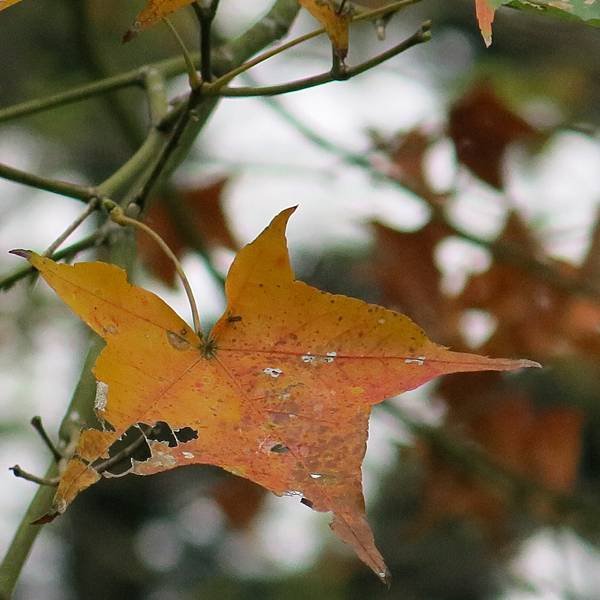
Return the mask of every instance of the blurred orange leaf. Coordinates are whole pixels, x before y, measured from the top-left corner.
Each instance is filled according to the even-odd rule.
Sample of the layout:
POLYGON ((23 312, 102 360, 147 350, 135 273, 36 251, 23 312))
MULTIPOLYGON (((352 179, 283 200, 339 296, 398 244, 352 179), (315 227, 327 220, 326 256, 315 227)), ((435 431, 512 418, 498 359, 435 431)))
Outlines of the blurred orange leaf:
POLYGON ((476 355, 453 352, 430 341, 410 319, 385 308, 343 296, 328 294, 293 279, 284 232, 294 208, 281 212, 256 240, 238 253, 226 281, 227 309, 207 337, 197 335, 170 307, 152 293, 128 283, 124 272, 116 266, 98 262, 63 265, 30 252, 21 251, 67 304, 108 343, 95 364, 94 373, 100 383, 95 409, 104 429, 84 429, 74 454, 62 474, 52 510, 61 514, 80 492, 100 479, 111 448, 133 425, 145 433, 158 422, 167 423, 173 432, 172 444, 147 436, 148 460, 133 460, 129 472, 145 476, 188 464, 213 464, 259 484, 277 494, 301 495, 308 507, 333 513, 332 530, 385 582, 389 574, 366 519, 361 476, 371 406, 405 390, 412 389, 443 373, 489 370, 508 370, 537 365, 527 360, 492 359, 476 355))

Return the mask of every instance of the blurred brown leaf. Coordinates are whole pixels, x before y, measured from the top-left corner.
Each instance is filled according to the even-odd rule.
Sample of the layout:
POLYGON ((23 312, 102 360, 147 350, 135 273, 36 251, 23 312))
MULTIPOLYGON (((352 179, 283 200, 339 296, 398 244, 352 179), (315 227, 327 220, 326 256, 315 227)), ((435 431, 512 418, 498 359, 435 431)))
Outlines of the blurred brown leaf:
MULTIPOLYGON (((146 219, 147 223, 164 239, 176 256, 180 257, 187 251, 193 249, 195 241, 200 242, 205 250, 221 246, 233 250, 238 250, 238 245, 233 238, 222 210, 221 197, 228 179, 223 178, 205 186, 180 190, 172 197, 157 198, 151 206, 146 219), (193 232, 194 241, 190 239, 189 232, 193 232), (176 201, 179 206, 173 206, 176 201)), ((168 285, 173 286, 175 282, 175 270, 173 264, 155 242, 143 234, 138 236, 138 250, 143 261, 156 277, 168 285)))
POLYGON ((449 115, 448 132, 454 143, 458 160, 468 168, 477 176, 492 186, 501 189, 503 185, 502 163, 507 146, 515 142, 533 140, 538 134, 537 130, 515 113, 499 98, 490 85, 484 82, 478 84, 466 93, 452 108, 449 115))
MULTIPOLYGON (((438 390, 449 406, 448 431, 460 431, 460 438, 474 442, 486 453, 493 462, 518 476, 525 477, 553 491, 568 492, 573 488, 576 479, 582 447, 583 414, 576 408, 565 406, 538 408, 524 390, 511 387, 494 374, 482 373, 466 379, 459 374, 445 377, 438 390)), ((507 495, 508 491, 483 478, 476 470, 465 469, 425 442, 423 446, 424 463, 427 471, 424 487, 423 523, 430 525, 442 519, 455 518, 474 520, 480 523, 491 538, 498 542, 510 541, 509 519, 512 499, 507 495)), ((542 518, 552 517, 552 509, 541 499, 529 509, 542 518)))
POLYGON ((372 268, 383 295, 383 302, 387 305, 407 314, 426 329, 437 341, 454 346, 462 346, 458 330, 458 314, 454 301, 442 293, 440 284, 441 274, 435 262, 435 250, 439 242, 451 233, 445 225, 436 221, 431 221, 419 230, 414 232, 401 232, 379 223, 373 223, 375 234, 375 249, 372 259, 372 268))
POLYGON ((262 507, 266 491, 264 488, 246 479, 229 474, 226 474, 214 489, 213 494, 214 499, 220 507, 227 518, 229 525, 234 529, 244 529, 248 527, 256 516, 262 507))
MULTIPOLYGON (((597 330, 600 325, 600 303, 593 299, 583 298, 566 289, 562 289, 540 274, 511 263, 496 261, 487 272, 473 276, 468 282, 463 292, 457 300, 462 309, 473 308, 485 310, 497 319, 498 325, 493 335, 479 351, 486 352, 498 352, 510 355, 524 354, 542 361, 553 358, 579 355, 589 357, 590 352, 600 357, 600 337, 597 330)), ((509 215, 503 231, 498 240, 515 251, 522 253, 524 262, 529 258, 538 258, 575 283, 585 277, 585 272, 568 263, 546 257, 541 246, 520 216, 514 212, 509 215)))

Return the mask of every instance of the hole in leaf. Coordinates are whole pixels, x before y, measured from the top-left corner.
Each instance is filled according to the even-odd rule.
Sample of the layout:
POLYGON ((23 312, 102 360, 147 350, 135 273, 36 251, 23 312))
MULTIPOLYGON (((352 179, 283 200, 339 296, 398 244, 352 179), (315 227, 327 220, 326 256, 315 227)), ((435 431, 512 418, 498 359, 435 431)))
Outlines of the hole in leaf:
POLYGON ((176 447, 178 444, 178 439, 169 425, 166 422, 160 421, 146 433, 146 438, 153 441, 166 442, 170 448, 176 447))
POLYGON ((312 509, 314 505, 312 501, 308 499, 303 497, 300 502, 308 507, 312 509))
POLYGON ((183 443, 193 440, 198 438, 198 431, 190 427, 184 427, 179 429, 178 429, 173 432, 178 442, 183 443))
POLYGON ((279 453, 281 454, 289 452, 289 448, 288 447, 284 445, 279 443, 280 444, 276 444, 270 448, 270 451, 275 453, 279 453))
MULTIPOLYGON (((143 462, 150 458, 151 452, 144 435, 141 429, 149 427, 142 424, 138 424, 129 428, 108 450, 110 460, 121 454, 124 456, 112 465, 105 471, 111 475, 116 476, 125 474, 132 466, 132 460, 143 462)), ((93 469, 99 467, 106 460, 101 458, 95 461, 92 465, 93 469)))

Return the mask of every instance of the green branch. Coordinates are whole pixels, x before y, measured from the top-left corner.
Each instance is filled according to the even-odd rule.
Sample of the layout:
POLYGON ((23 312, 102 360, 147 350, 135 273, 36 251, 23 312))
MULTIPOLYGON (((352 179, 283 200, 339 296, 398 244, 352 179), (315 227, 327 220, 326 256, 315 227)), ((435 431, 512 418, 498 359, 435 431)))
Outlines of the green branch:
POLYGON ((0 177, 11 181, 71 198, 87 202, 98 195, 98 190, 92 187, 86 187, 71 183, 40 176, 24 171, 0 163, 0 177))
POLYGON ((143 76, 139 69, 128 72, 88 84, 76 87, 70 90, 42 98, 21 103, 0 110, 0 123, 20 117, 30 115, 53 108, 62 106, 102 94, 124 88, 135 86, 143 86, 143 76))

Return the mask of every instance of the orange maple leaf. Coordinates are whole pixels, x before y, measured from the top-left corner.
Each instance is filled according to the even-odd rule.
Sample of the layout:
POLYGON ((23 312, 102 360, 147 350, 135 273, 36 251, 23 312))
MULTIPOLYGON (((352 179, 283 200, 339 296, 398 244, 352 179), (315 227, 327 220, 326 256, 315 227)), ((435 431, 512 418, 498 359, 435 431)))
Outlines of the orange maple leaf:
POLYGON ((144 476, 192 463, 213 464, 258 483, 277 494, 301 494, 304 503, 316 510, 333 512, 332 528, 384 582, 389 576, 384 560, 377 549, 365 513, 360 470, 366 447, 368 421, 372 405, 445 373, 487 370, 507 370, 538 365, 526 360, 493 359, 450 351, 430 341, 407 316, 362 301, 321 291, 294 279, 285 239, 285 227, 294 207, 280 213, 255 241, 239 251, 226 280, 227 309, 208 336, 198 336, 167 304, 150 292, 129 284, 121 268, 100 262, 61 265, 33 253, 23 253, 64 301, 108 343, 93 368, 101 392, 96 399, 96 413, 106 428, 83 430, 74 454, 62 474, 52 512, 62 513, 80 492, 100 479, 102 462, 109 456, 109 449, 131 427, 167 423, 174 432, 174 444, 147 438, 151 457, 144 461, 133 460, 129 472, 144 476))

